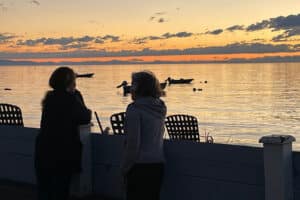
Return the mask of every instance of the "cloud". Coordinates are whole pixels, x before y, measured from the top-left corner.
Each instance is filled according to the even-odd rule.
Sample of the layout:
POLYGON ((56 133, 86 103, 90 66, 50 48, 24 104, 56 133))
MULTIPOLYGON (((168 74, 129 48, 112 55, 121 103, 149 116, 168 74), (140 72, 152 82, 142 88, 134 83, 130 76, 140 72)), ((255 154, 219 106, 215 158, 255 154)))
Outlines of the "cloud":
POLYGON ((33 40, 31 39, 27 40, 23 41, 24 40, 18 40, 16 44, 22 46, 35 46, 41 43, 43 43, 48 39, 44 38, 41 38, 33 40))
POLYGON ((269 28, 269 22, 268 20, 264 20, 264 21, 249 25, 246 29, 247 32, 249 32, 261 30, 268 28, 269 28))
POLYGON ((295 28, 287 30, 285 32, 274 37, 272 39, 273 42, 277 42, 288 41, 288 38, 295 36, 296 36, 300 35, 300 27, 295 27, 295 28))
POLYGON ((150 37, 146 37, 150 40, 156 40, 163 39, 161 37, 157 36, 148 36, 150 37))
POLYGON ((111 57, 134 56, 149 56, 172 55, 195 55, 218 54, 227 54, 250 53, 267 53, 290 52, 296 52, 300 50, 299 46, 288 45, 282 44, 275 45, 271 44, 255 43, 235 43, 223 46, 203 47, 196 48, 178 49, 174 49, 158 50, 146 48, 142 50, 131 50, 111 51, 100 50, 102 51, 81 50, 80 48, 83 47, 85 48, 87 46, 80 44, 74 44, 66 45, 68 49, 73 48, 77 48, 77 51, 67 52, 57 52, 49 53, 45 52, 41 53, 32 53, 28 52, 18 53, 0 52, 0 59, 12 59, 35 58, 76 58, 80 57, 84 58, 97 57, 111 57))
POLYGON ((79 38, 78 39, 71 37, 62 37, 60 38, 48 38, 44 41, 42 43, 46 45, 67 45, 74 42, 78 40, 79 38))
POLYGON ((296 15, 281 16, 264 20, 251 24, 247 26, 239 25, 234 25, 227 28, 223 30, 221 28, 203 33, 201 34, 205 34, 218 35, 226 31, 232 32, 237 31, 253 32, 256 31, 266 30, 268 29, 274 32, 277 31, 284 31, 271 39, 271 41, 276 42, 290 41, 289 38, 296 36, 300 36, 300 14, 296 15))
POLYGON ((163 18, 159 18, 158 21, 158 23, 164 23, 166 20, 163 18))
POLYGON ((101 38, 104 40, 111 40, 111 42, 117 42, 121 41, 119 36, 109 35, 107 35, 101 38))
POLYGON ((66 48, 68 48, 80 44, 83 46, 82 44, 84 43, 88 43, 93 42, 98 44, 102 44, 106 41, 117 42, 121 41, 119 36, 110 35, 100 36, 95 37, 86 35, 87 36, 80 37, 74 38, 76 37, 70 37, 50 38, 44 38, 46 37, 36 39, 20 40, 19 40, 15 43, 20 46, 27 46, 46 45, 55 45, 66 46, 66 48))
POLYGON ((0 33, 0 44, 2 44, 7 43, 12 41, 10 40, 16 38, 16 36, 8 33, 0 33))
POLYGON ((58 45, 62 46, 58 49, 63 50, 65 50, 74 48, 78 48, 85 47, 88 45, 85 43, 94 39, 88 36, 84 36, 86 37, 75 38, 71 37, 53 38, 41 38, 33 40, 31 39, 23 41, 24 40, 19 40, 17 41, 17 45, 27 46, 46 45, 58 45))
POLYGON ((298 29, 300 26, 300 14, 296 15, 290 15, 285 17, 281 16, 276 18, 271 18, 269 21, 269 27, 274 30, 285 30, 292 29, 297 27, 298 29))
POLYGON ((77 49, 81 49, 87 47, 88 47, 88 43, 86 43, 95 39, 91 39, 91 37, 87 36, 84 37, 78 38, 67 37, 57 38, 41 38, 34 40, 29 39, 24 41, 20 40, 17 41, 17 45, 30 46, 35 46, 40 44, 45 45, 60 45, 59 51, 60 50, 77 49))
POLYGON ((149 21, 155 21, 159 23, 163 23, 166 22, 166 19, 163 17, 162 16, 167 14, 167 12, 156 12, 154 15, 149 18, 149 21))
POLYGON ((97 38, 94 42, 98 44, 102 44, 106 42, 105 41, 99 38, 97 38))
POLYGON ((164 39, 159 37, 153 36, 147 36, 149 37, 136 38, 132 41, 129 43, 138 44, 144 44, 151 40, 155 40, 164 39))
POLYGON ((40 2, 36 0, 32 0, 31 2, 30 0, 30 3, 35 5, 40 6, 40 2))
POLYGON ((300 44, 296 44, 295 46, 294 44, 294 48, 299 49, 300 51, 300 44))
POLYGON ((132 41, 131 42, 131 43, 138 44, 144 44, 148 42, 148 41, 159 40, 163 40, 173 38, 185 38, 190 37, 196 34, 189 32, 187 32, 183 31, 185 32, 181 32, 175 33, 173 34, 168 32, 160 36, 150 36, 138 38, 136 38, 132 41))
POLYGON ((200 48, 193 48, 184 50, 184 53, 187 54, 195 55, 200 54, 226 54, 245 53, 265 53, 286 52, 294 52, 294 51, 291 46, 287 45, 277 45, 258 43, 233 43, 223 46, 206 47, 200 48))
POLYGON ((240 30, 244 30, 244 26, 242 25, 233 25, 235 26, 228 27, 226 30, 231 32, 240 30))
POLYGON ((148 42, 146 41, 156 40, 160 40, 165 38, 158 36, 148 36, 146 37, 136 38, 130 43, 139 44, 144 44, 148 42))
POLYGON ((85 37, 78 38, 77 41, 82 42, 89 42, 94 40, 96 38, 89 36, 83 36, 85 37))
POLYGON ((166 33, 162 35, 163 37, 167 39, 175 37, 180 38, 190 37, 194 34, 190 32, 179 32, 175 34, 166 33))
POLYGON ((75 43, 77 44, 72 44, 63 46, 59 49, 63 50, 76 49, 82 49, 89 46, 87 45, 89 44, 83 43, 75 43))
POLYGON ((223 29, 217 29, 212 31, 208 31, 204 34, 218 35, 222 33, 223 33, 223 29))
POLYGON ((273 38, 272 37, 272 41, 277 42, 286 41, 291 37, 300 35, 300 14, 297 15, 281 16, 275 18, 271 18, 267 20, 264 20, 260 22, 253 24, 249 25, 246 29, 247 32, 260 31, 258 30, 270 29, 273 31, 284 31, 284 33, 278 35, 273 38))

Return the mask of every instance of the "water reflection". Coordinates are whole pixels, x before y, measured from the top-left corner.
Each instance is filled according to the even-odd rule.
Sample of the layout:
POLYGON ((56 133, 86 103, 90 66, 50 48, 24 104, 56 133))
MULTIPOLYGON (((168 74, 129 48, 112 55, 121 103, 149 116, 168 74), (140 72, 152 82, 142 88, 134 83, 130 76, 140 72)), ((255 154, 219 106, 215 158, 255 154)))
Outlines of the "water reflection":
MULTIPOLYGON (((168 77, 179 78, 195 78, 194 82, 190 85, 173 85, 166 88, 167 95, 164 99, 168 106, 168 114, 189 114, 197 117, 200 124, 200 133, 205 129, 215 136, 217 142, 241 144, 248 144, 257 145, 260 136, 268 134, 293 134, 297 137, 299 133, 299 122, 300 118, 299 105, 300 96, 299 92, 300 80, 298 64, 288 63, 290 64, 223 64, 189 65, 151 65, 93 66, 73 66, 78 73, 86 73, 91 72, 95 73, 95 77, 91 79, 78 79, 78 87, 84 95, 86 103, 92 109, 98 112, 104 126, 109 126, 109 118, 112 113, 124 111, 127 105, 131 101, 130 96, 123 97, 122 89, 116 89, 116 85, 125 80, 130 81, 131 72, 147 69, 152 70, 162 82, 168 77), (193 88, 203 88, 201 92, 193 92, 193 88), (203 84, 206 79, 209 84, 203 84)), ((18 105, 22 108, 25 125, 29 126, 38 127, 40 119, 41 100, 48 87, 48 78, 56 66, 25 67, 21 66, 5 67, 1 66, 0 71, 0 101, 18 105), (11 88, 13 91, 4 91, 4 88, 11 88)), ((94 127, 95 131, 99 131, 98 127, 94 127)), ((300 143, 295 145, 300 149, 300 143)))

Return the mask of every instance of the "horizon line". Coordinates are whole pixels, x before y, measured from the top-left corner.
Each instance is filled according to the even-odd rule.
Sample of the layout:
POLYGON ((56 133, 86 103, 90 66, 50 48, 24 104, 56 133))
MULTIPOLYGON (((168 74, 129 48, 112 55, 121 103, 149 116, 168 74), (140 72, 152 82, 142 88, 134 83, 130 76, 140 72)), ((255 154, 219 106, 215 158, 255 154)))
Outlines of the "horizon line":
POLYGON ((73 62, 69 61, 55 62, 41 62, 29 61, 25 61, 19 60, 21 61, 7 60, 0 60, 0 66, 15 66, 19 65, 20 66, 31 65, 29 66, 36 65, 48 66, 53 65, 128 65, 149 64, 157 64, 155 65, 162 64, 228 64, 259 63, 300 63, 300 57, 297 57, 293 59, 288 59, 284 57, 283 57, 278 58, 273 60, 271 59, 237 59, 227 60, 211 61, 205 60, 207 61, 158 61, 160 60, 154 61, 124 61, 120 60, 104 61, 91 61, 73 62))

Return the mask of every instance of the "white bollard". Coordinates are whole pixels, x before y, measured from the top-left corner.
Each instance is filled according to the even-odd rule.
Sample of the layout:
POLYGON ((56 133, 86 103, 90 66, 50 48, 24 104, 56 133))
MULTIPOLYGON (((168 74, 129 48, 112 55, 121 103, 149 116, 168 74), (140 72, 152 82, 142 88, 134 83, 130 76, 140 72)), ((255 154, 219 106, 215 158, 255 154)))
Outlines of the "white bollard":
POLYGON ((88 125, 84 125, 80 126, 80 138, 83 145, 82 160, 82 170, 81 174, 77 175, 76 175, 72 178, 71 191, 71 195, 77 197, 83 197, 92 194, 93 190, 92 171, 92 149, 91 130, 91 126, 89 123, 88 125))
POLYGON ((272 135, 268 136, 265 136, 260 139, 259 142, 264 144, 264 162, 265 184, 265 200, 294 200, 293 193, 293 174, 292 151, 292 144, 295 140, 294 136, 286 135, 272 135))

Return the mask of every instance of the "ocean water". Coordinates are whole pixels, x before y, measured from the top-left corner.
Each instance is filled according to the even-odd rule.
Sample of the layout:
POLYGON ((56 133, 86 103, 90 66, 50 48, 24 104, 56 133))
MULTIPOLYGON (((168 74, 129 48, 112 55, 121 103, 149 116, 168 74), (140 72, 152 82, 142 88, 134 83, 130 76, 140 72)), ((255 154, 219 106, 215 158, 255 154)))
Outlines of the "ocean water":
MULTIPOLYGON (((259 146, 258 140, 262 136, 272 134, 293 134, 297 140, 300 135, 300 63, 279 63, 275 64, 199 64, 183 65, 179 64, 169 65, 110 65, 88 66, 71 66, 77 73, 86 73, 91 72, 95 73, 94 78, 77 80, 78 89, 82 92, 86 103, 90 109, 98 112, 103 126, 110 126, 109 117, 114 113, 125 111, 126 107, 131 101, 130 96, 123 97, 122 90, 115 87, 125 80, 130 81, 131 73, 145 69, 153 71, 162 83, 167 77, 178 78, 195 78, 191 85, 170 85, 165 90, 167 94, 163 99, 166 103, 168 108, 168 115, 175 114, 188 114, 196 116, 199 122, 200 133, 209 132, 215 139, 217 143, 259 146), (195 92, 192 88, 200 88, 204 90, 195 92), (207 80, 207 84, 202 83, 207 80)), ((41 101, 46 91, 49 90, 48 83, 49 76, 57 66, 0 66, 0 102, 18 105, 22 109, 25 126, 30 127, 39 127, 41 111, 41 101), (4 88, 11 88, 11 91, 5 91, 4 88)), ((92 131, 100 132, 94 117, 93 121, 95 125, 92 131)), ((294 149, 300 149, 300 141, 294 144, 294 149)))

